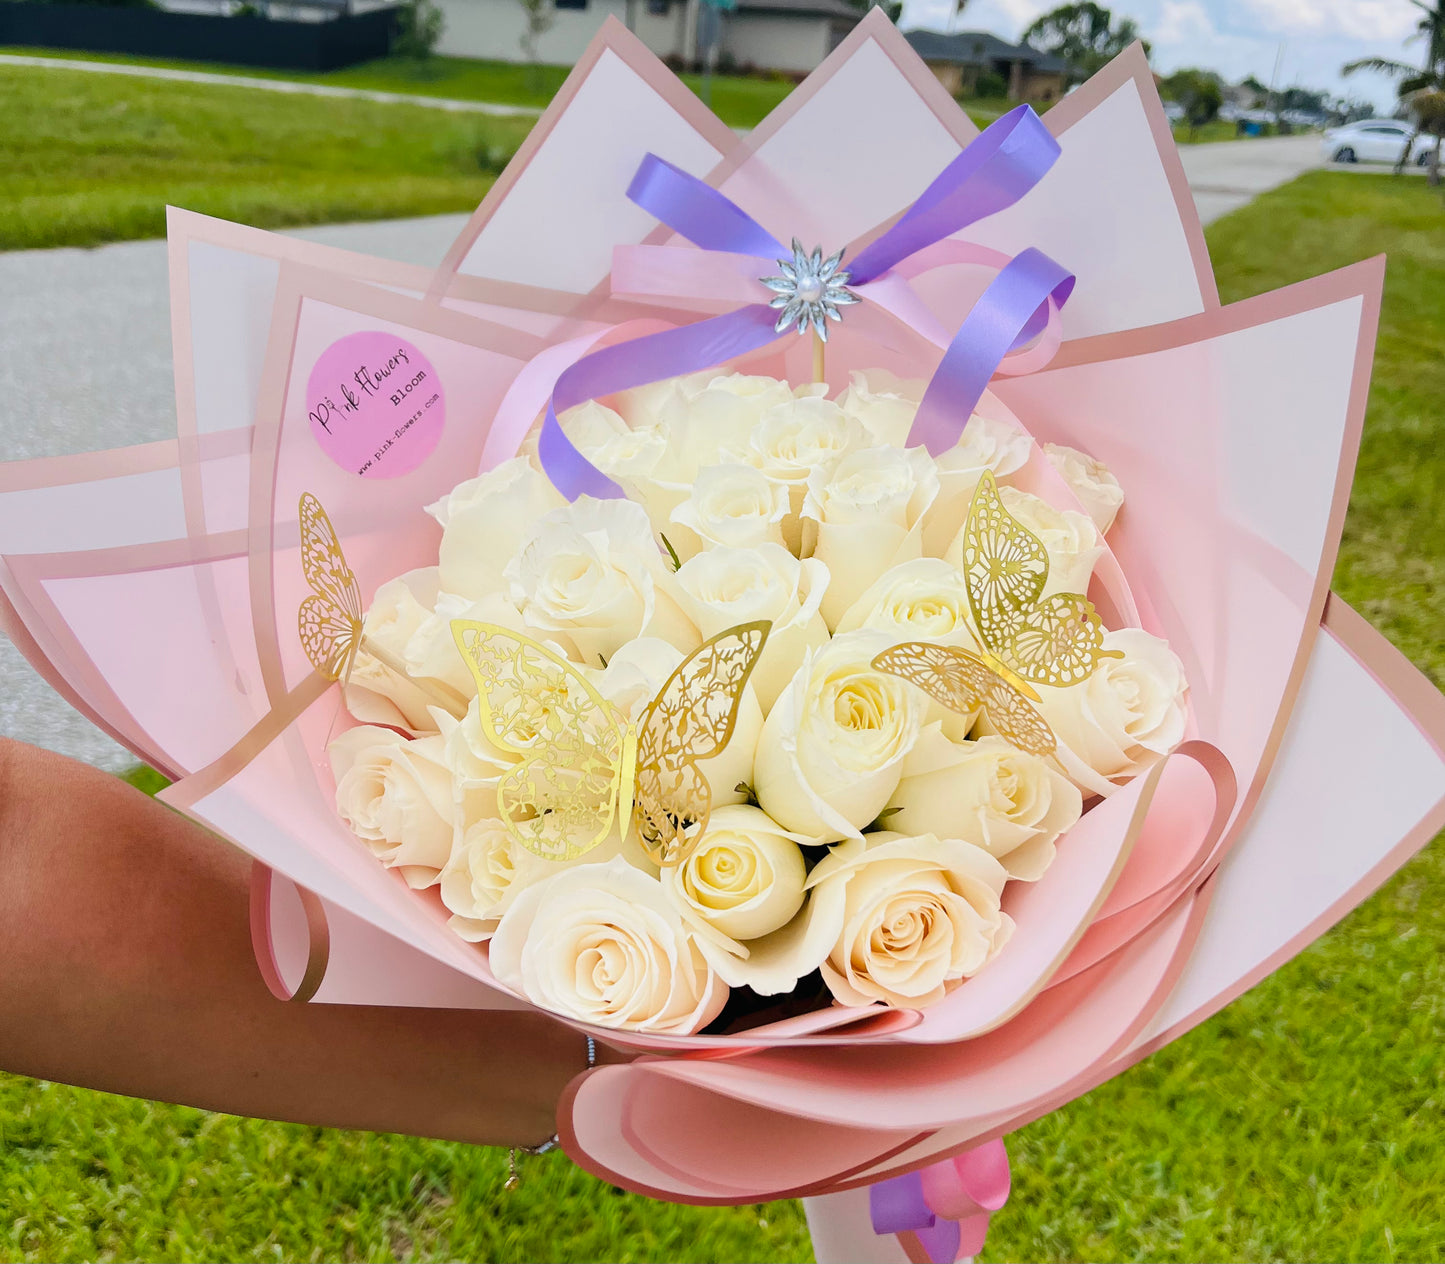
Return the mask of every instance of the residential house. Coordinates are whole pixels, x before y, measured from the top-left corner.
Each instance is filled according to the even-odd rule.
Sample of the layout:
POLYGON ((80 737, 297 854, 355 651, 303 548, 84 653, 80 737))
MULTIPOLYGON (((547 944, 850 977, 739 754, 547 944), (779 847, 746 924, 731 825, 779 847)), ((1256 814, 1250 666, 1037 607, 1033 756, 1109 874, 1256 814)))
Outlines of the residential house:
MULTIPOLYGON (((862 11, 840 0, 737 0, 735 9, 721 11, 718 52, 720 65, 806 74, 815 68, 862 17, 862 11)), ((553 64, 575 63, 608 15, 623 21, 657 56, 687 65, 698 64, 706 50, 699 47, 699 32, 706 29, 701 0, 554 0, 553 24, 537 41, 540 61, 553 64)), ((446 55, 520 62, 526 60, 521 44, 526 16, 519 0, 437 0, 446 22, 437 51, 446 55)))
POLYGON ((961 32, 949 34, 925 30, 914 30, 904 33, 907 41, 931 69, 948 92, 955 97, 976 95, 980 79, 986 75, 994 76, 1004 84, 1008 99, 1018 101, 1050 101, 1062 96, 1068 87, 1069 67, 1061 59, 1023 44, 1015 45, 987 32, 961 32))

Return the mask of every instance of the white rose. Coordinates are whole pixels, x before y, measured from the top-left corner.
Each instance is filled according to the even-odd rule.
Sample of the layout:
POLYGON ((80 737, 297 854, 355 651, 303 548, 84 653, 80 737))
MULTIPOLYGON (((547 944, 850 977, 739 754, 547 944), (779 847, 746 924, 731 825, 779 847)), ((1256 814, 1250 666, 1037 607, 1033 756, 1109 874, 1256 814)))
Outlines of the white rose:
MULTIPOLYGON (((1095 564, 1104 551, 1102 539, 1089 516, 1073 511, 1056 509, 1038 496, 1010 487, 1000 487, 999 496, 1008 513, 1042 543, 1048 555, 1049 570, 1042 596, 1063 592, 1086 594, 1095 564)), ((948 559, 958 566, 962 561, 963 540, 961 534, 947 554, 948 559)))
POLYGON ((688 650, 700 643, 696 631, 669 594, 672 579, 654 542, 645 512, 632 501, 582 498, 541 518, 505 570, 512 598, 529 627, 570 640, 581 660, 591 663, 611 656, 622 644, 642 634, 655 635, 688 650))
POLYGON ((845 414, 836 403, 816 396, 790 399, 771 408, 763 414, 750 435, 750 460, 771 479, 793 490, 799 509, 808 478, 816 468, 830 469, 843 456, 868 444, 869 434, 859 421, 845 414))
MULTIPOLYGON (((1165 640, 1133 628, 1104 633, 1103 649, 1123 652, 1123 658, 1103 658, 1084 682, 1067 688, 1040 686, 1038 707, 1060 743, 1091 772, 1102 778, 1130 777, 1142 771, 1183 741, 1187 719, 1187 684, 1182 665, 1165 640)), ((1085 788, 1101 789, 1085 780, 1085 788)))
POLYGON ((543 475, 524 458, 516 457, 478 477, 460 484, 448 495, 426 509, 444 529, 439 552, 439 577, 441 590, 475 599, 504 589, 502 570, 541 515, 567 504, 564 498, 543 475))
POLYGON ((1042 446, 1045 454, 1079 500, 1101 534, 1107 533, 1124 501, 1123 489, 1107 466, 1084 453, 1069 447, 1047 443, 1042 446))
MULTIPOLYGON (((458 685, 450 664, 426 655, 426 663, 411 661, 411 650, 429 638, 437 595, 437 568, 421 568, 379 586, 363 620, 363 648, 358 651, 346 682, 345 697, 349 713, 365 723, 401 727, 415 734, 437 730, 430 710, 445 701, 448 707, 459 714, 472 690, 458 685)), ((453 645, 451 657, 466 671, 453 645)))
POLYGON ((1013 426, 975 413, 969 420, 958 443, 935 459, 941 488, 924 524, 924 552, 930 556, 943 556, 965 522, 979 480, 984 470, 990 470, 1000 482, 1025 467, 1032 453, 1032 439, 1013 426))
POLYGON ((750 681, 764 713, 769 711, 808 653, 826 643, 829 635, 818 607, 830 581, 826 566, 813 558, 801 562, 778 543, 768 543, 750 548, 713 547, 686 561, 675 575, 679 601, 705 640, 741 623, 767 619, 773 626, 750 681))
POLYGON ((697 474, 689 496, 672 511, 672 521, 688 528, 699 544, 695 550, 685 536, 673 542, 680 557, 690 558, 704 547, 720 545, 738 548, 771 543, 783 545, 783 521, 789 511, 788 489, 771 481, 756 469, 739 463, 707 466, 697 474))
POLYGON ((590 462, 609 477, 624 482, 631 478, 650 476, 661 459, 667 442, 659 431, 644 428, 632 429, 618 413, 592 399, 566 411, 557 418, 566 435, 590 462))
POLYGON ((464 658, 458 649, 451 628, 452 621, 458 619, 484 622, 500 626, 518 634, 529 635, 529 629, 509 597, 500 593, 493 593, 477 601, 444 592, 437 595, 434 609, 421 623, 406 644, 402 659, 411 677, 435 682, 455 691, 465 703, 476 695, 475 682, 464 658))
POLYGON ((819 840, 861 836, 861 829, 874 820, 897 787, 903 760, 920 733, 925 701, 922 693, 898 677, 873 670, 872 657, 893 643, 887 636, 867 629, 837 637, 806 659, 767 717, 756 753, 753 785, 761 807, 787 830, 819 840))
MULTIPOLYGON (((639 638, 622 647, 610 660, 607 669, 595 678, 600 693, 634 724, 638 722, 685 656, 678 649, 656 638, 639 638)), ((744 802, 747 793, 737 788, 751 779, 755 751, 763 725, 763 712, 749 683, 740 700, 732 734, 725 746, 714 755, 697 761, 697 770, 708 783, 713 806, 744 802)))
POLYGON ((643 872, 656 873, 633 832, 624 837, 616 829, 598 846, 568 861, 541 857, 511 837, 504 822, 489 816, 479 816, 457 831, 450 858, 441 872, 439 889, 443 903, 452 914, 447 926, 470 943, 490 938, 500 919, 521 892, 567 868, 585 864, 600 864, 617 857, 643 872))
MULTIPOLYGON (((906 641, 927 641, 977 652, 978 646, 972 628, 966 581, 958 567, 941 559, 924 557, 903 563, 882 575, 842 616, 835 631, 840 634, 867 627, 887 634, 891 645, 906 641)), ((940 724, 945 734, 956 741, 965 739, 978 717, 978 712, 958 713, 930 699, 927 705, 928 722, 940 724)))
POLYGON ((534 1003, 559 1014, 607 1028, 691 1035, 719 1014, 729 993, 698 948, 658 881, 618 858, 603 864, 583 864, 563 871, 522 891, 502 917, 490 945, 490 965, 500 982, 517 990, 534 1003))
POLYGON ((1002 947, 1013 930, 1012 920, 1001 910, 1000 899, 1007 877, 1002 865, 982 849, 963 840, 883 833, 839 844, 809 876, 812 914, 836 934, 821 971, 836 1000, 852 1006, 882 1002, 893 1007, 921 1009, 938 1002, 956 983, 977 973, 1002 947))
POLYGON ((635 472, 626 482, 631 493, 646 509, 658 532, 664 534, 680 557, 690 557, 703 546, 690 526, 672 515, 688 499, 700 470, 714 465, 745 463, 749 436, 765 410, 792 397, 788 385, 771 378, 709 374, 677 379, 667 401, 655 405, 655 431, 662 443, 662 451, 650 470, 635 472))
POLYGON ((532 856, 512 840, 502 821, 484 818, 474 822, 457 838, 451 855, 440 875, 440 894, 443 902, 452 915, 448 927, 468 942, 479 942, 491 936, 500 917, 502 900, 524 884, 516 884, 518 858, 532 856))
POLYGON ((928 730, 909 755, 889 807, 900 809, 886 817, 888 828, 910 834, 930 833, 945 838, 959 838, 982 847, 1002 863, 1010 877, 1032 882, 1041 876, 1055 856, 1055 840, 1081 817, 1082 799, 1078 788, 1044 759, 1020 750, 999 736, 985 736, 976 741, 952 742, 936 730, 928 730))
POLYGON ((862 423, 876 443, 902 448, 907 446, 907 439, 926 386, 925 381, 901 379, 886 370, 874 369, 866 371, 855 370, 850 375, 850 385, 838 398, 837 403, 844 413, 862 423))
POLYGON ((831 581, 821 607, 826 624, 833 629, 843 614, 887 569, 922 555, 922 519, 938 492, 938 478, 931 458, 922 447, 906 451, 893 447, 874 447, 851 452, 827 470, 815 468, 809 478, 801 515, 817 524, 812 555, 828 565, 831 581))
POLYGON ((336 798, 339 815, 385 865, 397 868, 412 888, 434 885, 451 852, 455 822, 451 774, 444 759, 443 738, 434 736, 411 740, 389 729, 361 725, 338 736, 327 749, 337 785, 336 798))
POLYGON ((661 871, 661 882, 670 899, 688 920, 697 922, 732 941, 755 940, 787 924, 803 905, 806 868, 800 847, 761 810, 743 803, 716 809, 711 814, 707 828, 685 861, 661 871))
POLYGON ((978 646, 971 630, 971 618, 965 577, 958 567, 942 559, 925 557, 907 561, 887 571, 853 603, 840 619, 836 631, 842 633, 866 627, 887 632, 895 643, 908 640, 923 640, 975 650, 978 646))
POLYGON ((687 398, 699 391, 718 376, 714 368, 681 377, 667 378, 616 393, 610 398, 614 407, 632 429, 654 428, 681 412, 687 398))

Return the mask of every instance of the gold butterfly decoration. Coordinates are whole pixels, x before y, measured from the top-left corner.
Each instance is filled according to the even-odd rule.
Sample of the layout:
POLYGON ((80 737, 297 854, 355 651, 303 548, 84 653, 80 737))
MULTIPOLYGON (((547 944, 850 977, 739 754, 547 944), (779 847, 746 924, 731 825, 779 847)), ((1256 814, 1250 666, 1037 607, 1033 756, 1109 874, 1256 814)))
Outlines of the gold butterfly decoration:
POLYGON ((975 492, 964 529, 963 567, 970 608, 982 647, 980 653, 923 642, 909 642, 891 647, 874 658, 873 667, 908 680, 945 706, 965 714, 982 710, 1002 736, 1025 751, 1045 756, 1056 750, 1056 738, 1032 702, 1040 700, 1033 684, 1066 687, 1085 681, 1102 658, 1122 657, 1121 652, 1102 649, 1103 628, 1091 602, 1079 593, 1059 593, 1042 597, 1050 566, 1044 545, 1006 510, 991 472, 985 471, 975 492))
POLYGON ((298 503, 303 574, 312 592, 301 604, 298 613, 300 639, 309 661, 328 679, 337 680, 349 674, 361 645, 363 622, 360 593, 355 574, 348 568, 336 531, 316 496, 305 492, 298 503))
POLYGON ((337 532, 317 497, 303 492, 298 506, 303 574, 311 591, 297 610, 300 641, 310 662, 325 678, 347 684, 359 653, 364 652, 395 674, 409 680, 433 704, 458 717, 466 713, 468 699, 442 681, 415 677, 400 659, 364 635, 364 620, 358 581, 346 562, 337 532))
POLYGON ((745 686, 765 643, 771 625, 766 620, 742 624, 719 633, 687 657, 672 674, 636 724, 631 723, 566 659, 538 642, 492 624, 455 619, 452 633, 477 685, 479 713, 485 733, 497 747, 520 758, 501 778, 497 788, 499 811, 511 837, 539 856, 557 860, 577 858, 603 842, 617 822, 623 835, 634 822, 648 855, 661 866, 682 863, 706 828, 712 792, 697 765, 721 751, 732 736, 745 686))

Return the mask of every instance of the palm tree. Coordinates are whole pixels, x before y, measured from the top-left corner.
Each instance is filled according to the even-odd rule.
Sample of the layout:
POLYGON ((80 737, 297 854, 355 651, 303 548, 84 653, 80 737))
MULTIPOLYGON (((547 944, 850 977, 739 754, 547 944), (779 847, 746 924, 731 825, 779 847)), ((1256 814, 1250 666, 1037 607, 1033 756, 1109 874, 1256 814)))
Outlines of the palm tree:
MULTIPOLYGON (((1341 73, 1346 76, 1359 71, 1373 71, 1397 79, 1400 99, 1417 117, 1419 130, 1438 138, 1431 157, 1430 180, 1433 185, 1439 183, 1439 164, 1440 138, 1445 132, 1445 121, 1441 118, 1433 98, 1445 89, 1445 0, 1434 0, 1433 6, 1424 0, 1410 0, 1422 13, 1416 32, 1407 42, 1424 40, 1426 51, 1423 66, 1417 67, 1404 62, 1378 57, 1358 59, 1343 66, 1341 73)), ((1397 174, 1403 170, 1413 148, 1411 144, 1406 146, 1395 169, 1397 174)))

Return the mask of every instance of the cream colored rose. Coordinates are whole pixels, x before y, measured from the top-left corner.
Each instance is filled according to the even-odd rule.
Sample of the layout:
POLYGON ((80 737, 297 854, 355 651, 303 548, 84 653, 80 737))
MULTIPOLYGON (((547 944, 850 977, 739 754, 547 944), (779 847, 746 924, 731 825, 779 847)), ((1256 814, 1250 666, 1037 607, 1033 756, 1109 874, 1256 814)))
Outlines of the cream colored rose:
POLYGON ((606 475, 624 483, 633 478, 651 476, 662 458, 666 445, 665 437, 658 430, 646 428, 632 429, 618 413, 593 399, 568 410, 559 416, 558 420, 567 436, 589 461, 606 475))
POLYGON ((838 398, 837 403, 845 414, 858 420, 869 432, 875 443, 904 448, 926 385, 925 381, 902 379, 885 370, 873 369, 865 372, 856 370, 850 374, 850 385, 838 398))
MULTIPOLYGON (((1075 511, 1057 509, 1038 496, 1007 486, 998 488, 1000 500, 1011 516, 1042 543, 1048 556, 1049 570, 1041 595, 1067 592, 1086 594, 1095 564, 1104 551, 1102 539, 1089 516, 1075 511)), ((952 564, 961 568, 966 532, 961 529, 943 556, 952 564)))
POLYGON ((505 570, 512 599, 529 627, 571 641, 580 660, 594 665, 612 655, 622 644, 646 632, 689 650, 699 643, 698 633, 670 596, 671 576, 653 539, 646 513, 632 501, 582 498, 541 518, 505 570))
POLYGON ((451 776, 444 757, 444 741, 439 735, 411 740, 389 729, 361 725, 338 736, 327 749, 337 785, 336 800, 339 814, 357 836, 364 841, 383 864, 397 869, 412 888, 433 886, 450 855, 456 819, 451 776))
MULTIPOLYGON (((348 712, 365 724, 383 724, 420 734, 437 731, 432 709, 443 703, 459 716, 472 690, 458 688, 449 660, 436 660, 430 655, 413 660, 412 653, 428 640, 435 617, 433 607, 438 598, 435 565, 416 571, 409 571, 378 587, 363 622, 364 649, 358 650, 344 689, 348 712)), ((451 657, 458 657, 454 645, 451 657)))
POLYGON ((770 543, 750 548, 713 547, 685 562, 675 576, 680 603, 705 640, 737 624, 766 619, 773 625, 750 682, 765 714, 772 706, 809 651, 825 644, 829 635, 818 607, 830 581, 826 566, 813 558, 801 562, 781 545, 770 543))
POLYGON ((900 832, 961 839, 982 847, 1002 863, 1010 877, 1031 882, 1040 878, 1055 856, 1055 840, 1078 820, 1083 807, 1079 789, 1044 759, 1020 750, 999 736, 985 736, 976 741, 952 742, 936 730, 927 730, 904 763, 903 776, 889 806, 900 810, 887 816, 887 826, 900 832))
POLYGON ((613 406, 632 429, 655 428, 680 412, 685 404, 687 398, 699 391, 718 376, 716 370, 710 369, 693 374, 649 383, 617 393, 610 398, 613 406))
POLYGON ((920 733, 925 701, 922 693, 898 677, 873 670, 872 657, 893 643, 887 636, 869 629, 838 636, 806 660, 769 713, 757 748, 753 784, 761 807, 776 821, 792 832, 823 840, 860 837, 862 828, 874 820, 898 786, 903 760, 920 733))
POLYGON ((860 422, 844 413, 836 403, 817 397, 789 398, 764 413, 750 436, 750 460, 771 479, 790 488, 796 500, 794 511, 800 508, 807 481, 816 468, 828 469, 849 452, 868 446, 869 434, 860 422))
POLYGON ((617 856, 641 871, 656 875, 656 868, 648 861, 635 834, 630 833, 624 838, 615 828, 601 844, 573 860, 558 860, 539 856, 511 837, 504 822, 488 815, 469 820, 464 830, 458 829, 451 854, 440 876, 440 897, 452 915, 448 923, 453 932, 472 943, 490 938, 502 916, 521 892, 567 868, 583 864, 601 864, 617 856))
POLYGON ((817 525, 812 555, 828 566, 831 580, 820 609, 829 628, 836 627, 841 616, 886 570, 922 555, 922 520, 938 492, 938 479, 932 460, 922 447, 906 451, 893 447, 874 447, 847 454, 829 469, 815 468, 809 478, 801 515, 817 525))
MULTIPOLYGON (((630 721, 637 724, 685 656, 673 646, 655 638, 639 638, 621 647, 609 662, 607 669, 594 677, 599 692, 630 721)), ((697 771, 707 780, 714 806, 744 802, 747 793, 737 787, 750 781, 755 751, 763 724, 763 712, 750 685, 744 689, 729 741, 715 755, 697 761, 697 771)))
POLYGON ((439 586, 443 591, 474 599, 505 590, 502 571, 541 515, 567 504, 565 500, 547 478, 524 458, 518 456, 473 479, 459 484, 451 493, 426 509, 444 528, 439 551, 439 586))
POLYGON ((753 467, 737 464, 707 466, 697 474, 689 496, 672 511, 671 520, 688 528, 698 542, 698 550, 685 553, 686 543, 673 542, 681 557, 689 558, 702 548, 719 545, 740 548, 770 543, 783 546, 783 521, 789 510, 788 491, 753 467))
MULTIPOLYGON (((1104 633, 1103 649, 1122 651, 1124 658, 1103 658, 1085 682, 1068 688, 1039 687, 1039 709, 1066 751, 1099 778, 1129 777, 1142 771, 1183 741, 1187 719, 1187 684, 1182 665, 1166 641, 1139 629, 1123 629, 1104 633)), ((1085 789, 1101 788, 1084 779, 1085 789)))
MULTIPOLYGON (((1010 487, 1000 487, 999 497, 1007 511, 1043 544, 1048 554, 1049 572, 1042 595, 1060 592, 1086 593, 1095 564, 1104 551, 1102 539, 1089 516, 1073 511, 1056 509, 1038 496, 1010 487)), ((962 542, 961 538, 947 556, 957 563, 961 562, 962 542)))
POLYGON ((743 803, 714 809, 706 830, 684 862, 660 871, 663 888, 684 917, 734 941, 755 940, 786 925, 803 905, 806 869, 800 847, 761 810, 743 803))
MULTIPOLYGON (((844 613, 836 629, 839 634, 867 627, 887 634, 890 644, 918 640, 952 646, 976 652, 978 648, 972 629, 965 578, 957 566, 941 559, 925 557, 906 562, 888 571, 844 613)), ((930 700, 927 705, 927 721, 941 725, 945 734, 955 740, 964 740, 973 726, 979 712, 959 713, 930 700)))
POLYGON ((1107 533, 1124 501, 1123 489, 1107 466, 1084 453, 1069 447, 1047 443, 1042 447, 1050 462, 1064 479, 1094 523, 1101 535, 1107 533))
POLYGON ((520 887, 517 883, 517 860, 531 855, 513 841, 501 821, 484 818, 473 823, 457 838, 451 855, 440 875, 440 896, 451 915, 447 926, 468 942, 479 942, 490 937, 499 922, 503 900, 520 887))
POLYGON ((402 658, 410 677, 439 683, 455 691, 464 702, 475 696, 477 687, 465 660, 457 648, 451 625, 457 619, 479 621, 500 626, 519 634, 530 635, 530 631, 509 596, 496 592, 476 601, 444 592, 437 595, 435 608, 421 623, 406 644, 402 658))
POLYGON ((604 864, 585 864, 564 870, 523 890, 503 915, 490 944, 489 964, 499 980, 548 1010, 602 1027, 672 1034, 692 1034, 719 1014, 729 993, 696 945, 679 912, 671 905, 659 881, 616 858, 604 864))
POLYGON ((924 553, 930 556, 943 556, 965 522, 979 480, 984 470, 990 470, 1001 483, 1026 465, 1032 452, 1032 440, 1021 431, 1006 423, 975 413, 968 422, 958 443, 935 459, 941 488, 926 519, 924 531, 924 553))
POLYGON ((907 640, 923 640, 975 650, 977 646, 971 627, 966 581, 961 570, 950 562, 935 558, 918 558, 891 568, 853 603, 838 622, 836 632, 843 633, 866 627, 886 632, 895 643, 907 640))
POLYGON ((981 848, 961 840, 883 833, 839 844, 809 875, 815 916, 837 932, 821 972, 832 993, 842 1004, 863 1005, 880 1002, 899 1008, 921 1009, 937 1002, 960 981, 977 973, 1002 947, 1013 930, 1012 920, 1001 910, 1000 900, 1007 876, 1001 864, 981 848))

